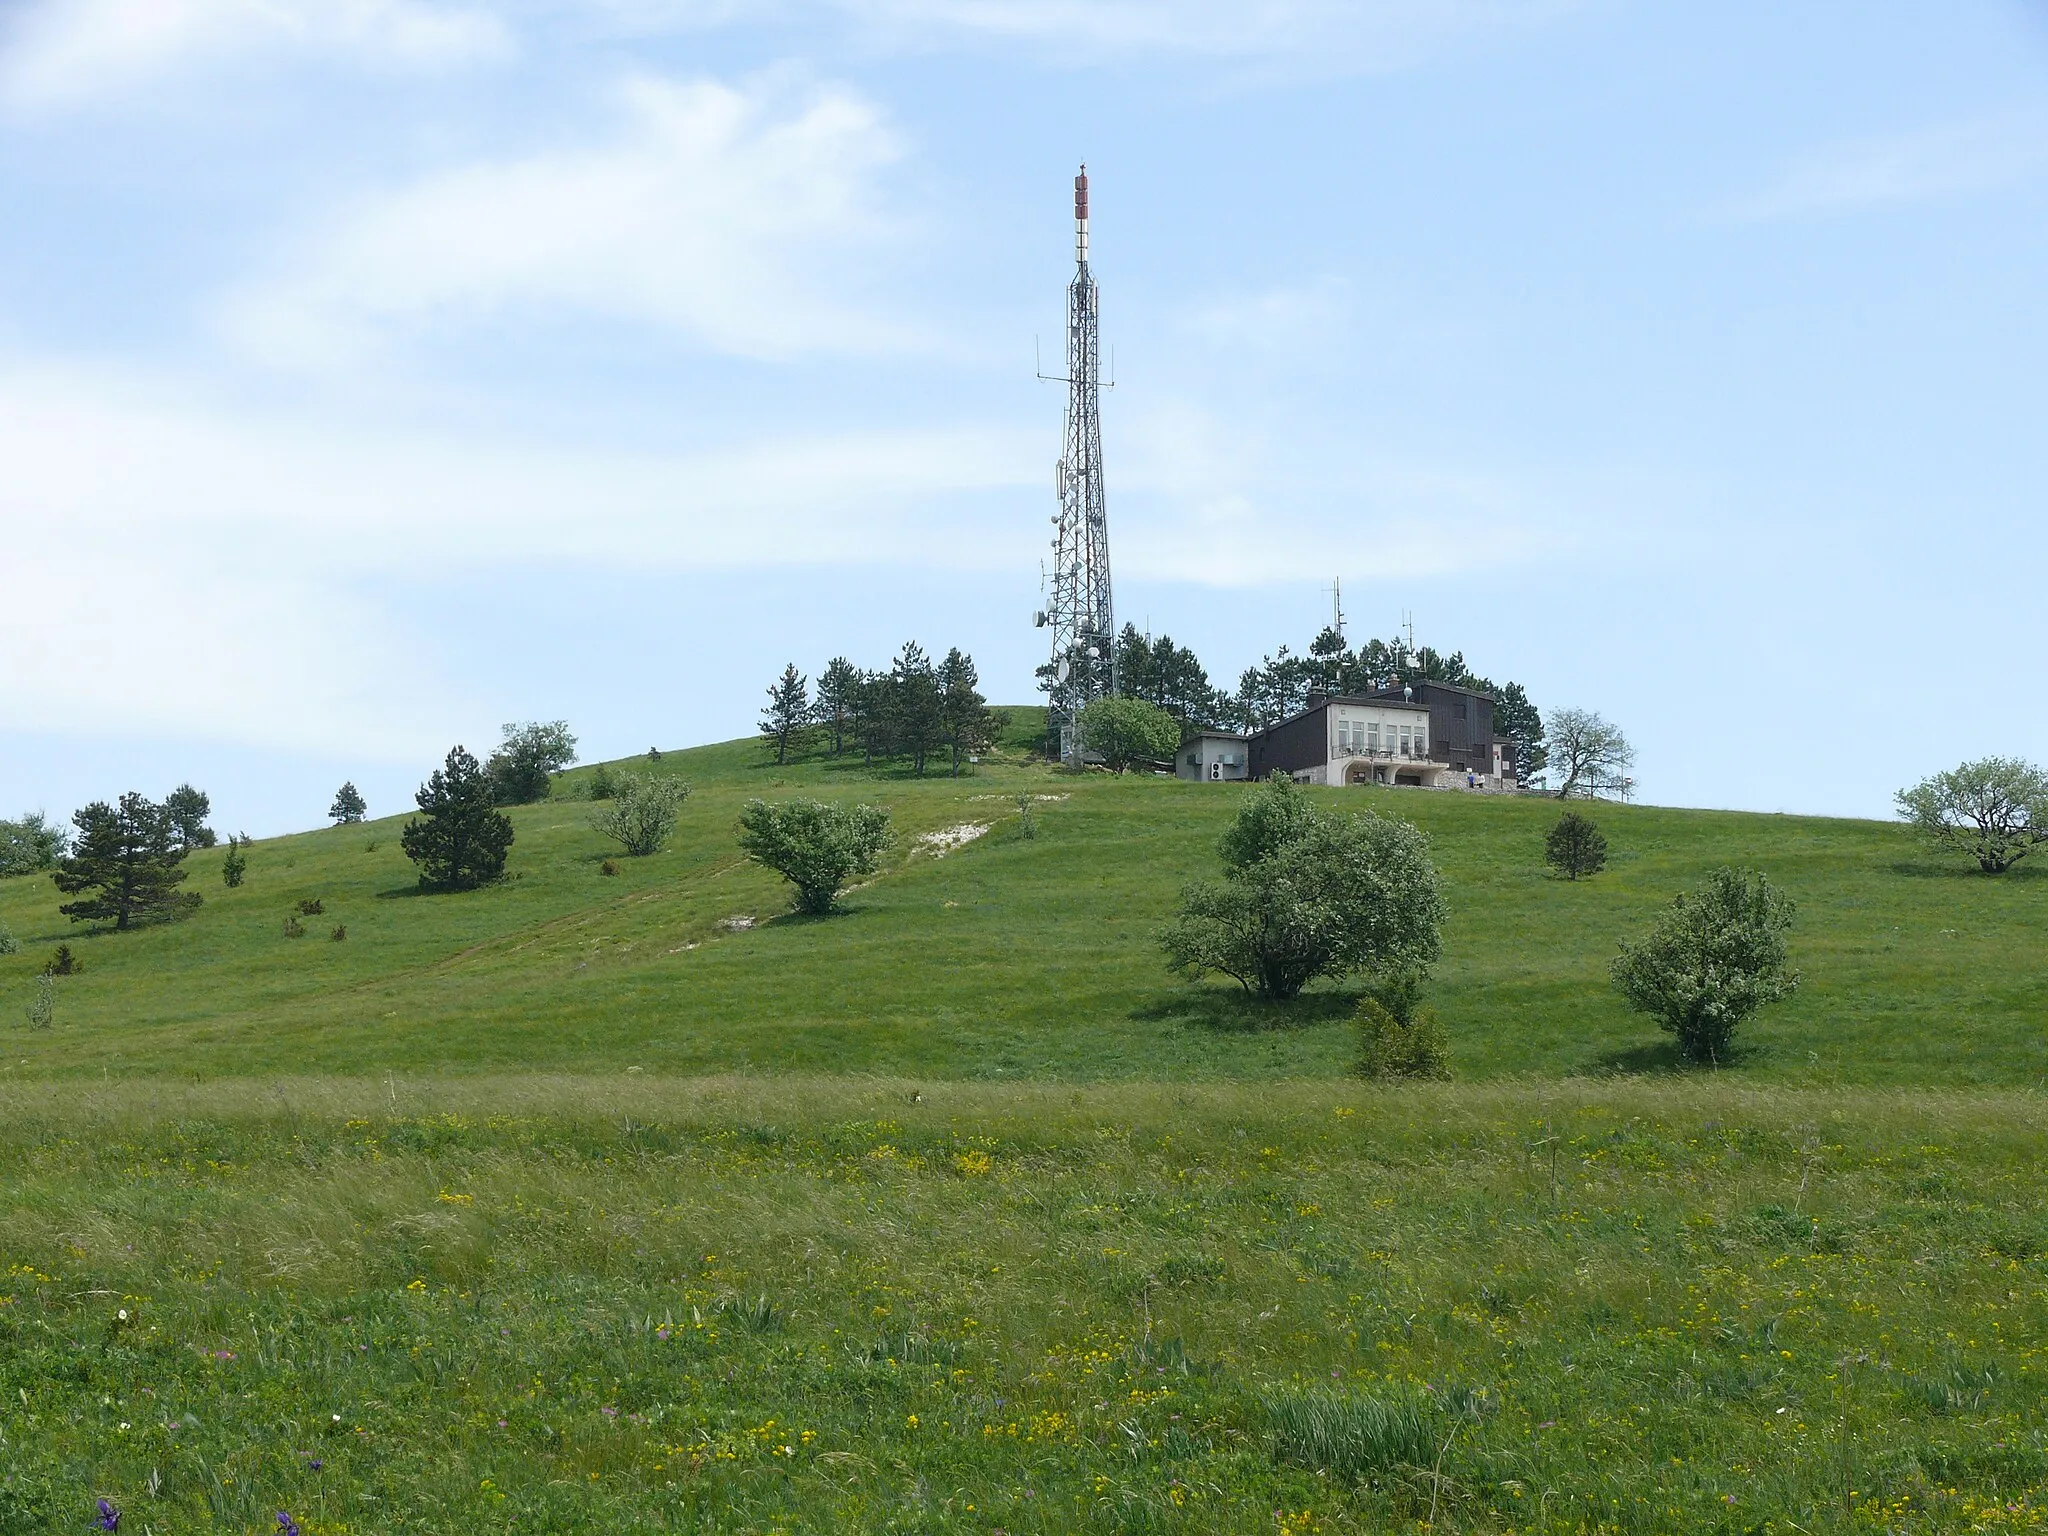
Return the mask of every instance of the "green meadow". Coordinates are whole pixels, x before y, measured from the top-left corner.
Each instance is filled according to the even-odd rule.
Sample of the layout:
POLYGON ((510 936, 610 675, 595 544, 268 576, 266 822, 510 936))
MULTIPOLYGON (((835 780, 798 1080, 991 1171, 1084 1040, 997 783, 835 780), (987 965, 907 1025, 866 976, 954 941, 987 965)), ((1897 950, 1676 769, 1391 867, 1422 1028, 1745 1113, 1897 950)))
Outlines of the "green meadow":
POLYGON ((274 1531, 281 1510, 310 1532, 631 1531, 1972 1531, 2040 1528, 2048 1320, 2047 1140, 2032 1096, 1742 1088, 1722 1081, 1459 1086, 927 1084, 836 1079, 489 1078, 98 1085, 4 1092, 0 1390, 16 1528, 76 1530, 101 1496, 144 1532, 274 1531))
POLYGON ((127 1532, 461 1532, 1958 1532, 2048 1529, 2048 1120, 2048 873, 1981 877, 1888 824, 1600 805, 1611 867, 1579 884, 1549 877, 1540 852, 1556 803, 1410 791, 1327 792, 1428 831, 1453 909, 1430 999, 1449 1028, 1456 1082, 1378 1087, 1352 1077, 1351 987, 1323 985, 1284 1009, 1167 976, 1152 936, 1185 881, 1208 876, 1241 788, 1056 772, 1029 759, 1030 711, 1008 743, 958 780, 811 756, 777 768, 752 741, 663 754, 693 788, 668 851, 629 860, 591 829, 582 768, 516 821, 510 880, 468 895, 421 895, 397 846, 401 817, 256 843, 242 888, 223 888, 218 849, 189 860, 204 906, 186 922, 122 935, 71 930, 45 877, 0 881, 0 919, 23 943, 0 973, 0 1533, 90 1530, 104 1498, 127 1532), (1761 868, 1796 899, 1797 994, 1750 1023, 1730 1065, 1691 1071, 1606 986, 1607 959, 1673 895, 1722 863, 1761 868), (791 917, 779 882, 737 858, 733 822, 748 797, 793 793, 884 804, 899 835, 886 867, 828 920, 791 917), (59 982, 52 1028, 22 1026, 35 975, 62 941, 86 967, 59 982), (925 836, 985 827, 941 854, 925 836))
MULTIPOLYGON (((1346 989, 1325 987, 1287 1011, 1250 1004, 1226 981, 1191 988, 1168 977, 1152 936, 1186 881, 1216 873, 1215 842, 1244 790, 1139 777, 1067 776, 1024 761, 1028 719, 999 758, 958 779, 879 776, 818 756, 778 769, 752 741, 665 754, 657 768, 693 786, 669 850, 599 872, 616 849, 590 827, 584 770, 564 776, 555 800, 511 811, 518 834, 505 884, 471 894, 422 895, 397 843, 402 816, 257 843, 243 887, 223 888, 218 848, 188 861, 206 905, 188 922, 127 934, 71 932, 47 878, 0 881, 0 918, 24 941, 21 955, 0 958, 0 1005, 17 1018, 54 944, 68 940, 87 968, 61 985, 57 1029, 9 1034, 1 1078, 486 1071, 851 1072, 948 1078, 1187 1079, 1331 1077, 1352 1054, 1346 989), (804 793, 886 805, 900 836, 890 867, 825 921, 788 916, 781 882, 738 858, 733 823, 746 798, 804 793), (941 857, 918 849, 919 836, 971 823, 988 832, 941 857), (324 904, 298 939, 283 930, 300 898, 324 904), (1022 837, 1017 795, 1032 795, 1037 836, 1022 837)), ((1354 788, 1321 794, 1413 820, 1431 835, 1453 909, 1431 1000, 1447 1021, 1460 1077, 1561 1076, 1670 1070, 1676 1059, 1653 1025, 1625 1013, 1604 970, 1620 939, 1720 863, 1761 868, 1800 904, 1792 941, 1803 987, 1745 1032, 1744 1079, 1788 1083, 2040 1086, 2048 1063, 2048 864, 1991 880, 1920 847, 1900 825, 1632 806, 1597 809, 1614 848, 1607 872, 1578 884, 1551 878, 1540 856, 1554 801, 1354 788)))

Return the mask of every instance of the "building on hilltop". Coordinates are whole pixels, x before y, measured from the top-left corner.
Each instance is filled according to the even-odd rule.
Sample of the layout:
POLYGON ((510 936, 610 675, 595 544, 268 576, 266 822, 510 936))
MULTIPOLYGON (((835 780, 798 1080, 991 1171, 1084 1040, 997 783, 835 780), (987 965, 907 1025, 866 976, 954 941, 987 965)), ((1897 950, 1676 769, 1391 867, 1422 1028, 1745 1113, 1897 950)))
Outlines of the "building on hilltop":
POLYGON ((1331 785, 1378 784, 1507 792, 1517 788, 1511 743, 1495 735, 1492 696, 1446 683, 1422 681, 1356 695, 1311 694, 1306 708, 1266 729, 1250 734, 1203 731, 1182 746, 1176 759, 1176 774, 1184 779, 1228 780, 1263 779, 1282 772, 1301 783, 1331 785))
POLYGON ((1203 729, 1183 744, 1176 762, 1176 776, 1186 779, 1221 781, 1244 780, 1248 775, 1248 737, 1240 733, 1203 729))

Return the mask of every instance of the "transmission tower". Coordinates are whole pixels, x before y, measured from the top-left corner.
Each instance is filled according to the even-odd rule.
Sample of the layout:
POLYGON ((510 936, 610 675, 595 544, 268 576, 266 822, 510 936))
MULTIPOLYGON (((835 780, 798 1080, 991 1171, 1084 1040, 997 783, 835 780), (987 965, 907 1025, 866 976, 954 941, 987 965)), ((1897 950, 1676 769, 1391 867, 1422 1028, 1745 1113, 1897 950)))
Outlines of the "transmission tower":
POLYGON ((1088 181, 1084 164, 1074 183, 1076 271, 1068 289, 1068 368, 1061 381, 1070 387, 1056 480, 1060 502, 1046 608, 1037 615, 1039 625, 1052 629, 1050 723, 1059 729, 1062 759, 1078 764, 1084 751, 1074 724, 1086 703, 1117 691, 1118 674, 1100 434, 1099 293, 1089 267, 1088 181))

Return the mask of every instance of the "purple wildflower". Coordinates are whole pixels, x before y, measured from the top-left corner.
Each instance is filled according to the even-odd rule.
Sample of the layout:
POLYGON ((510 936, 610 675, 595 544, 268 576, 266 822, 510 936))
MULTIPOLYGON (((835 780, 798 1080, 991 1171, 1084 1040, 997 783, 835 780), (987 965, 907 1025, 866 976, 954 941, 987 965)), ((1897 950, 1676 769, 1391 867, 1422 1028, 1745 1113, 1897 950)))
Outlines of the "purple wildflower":
POLYGON ((97 1527, 105 1531, 117 1531, 121 1520, 121 1512, 105 1498, 100 1498, 97 1502, 98 1517, 97 1527))
POLYGON ((301 1536, 300 1527, 287 1512, 279 1511, 277 1515, 277 1522, 281 1530, 281 1536, 301 1536))

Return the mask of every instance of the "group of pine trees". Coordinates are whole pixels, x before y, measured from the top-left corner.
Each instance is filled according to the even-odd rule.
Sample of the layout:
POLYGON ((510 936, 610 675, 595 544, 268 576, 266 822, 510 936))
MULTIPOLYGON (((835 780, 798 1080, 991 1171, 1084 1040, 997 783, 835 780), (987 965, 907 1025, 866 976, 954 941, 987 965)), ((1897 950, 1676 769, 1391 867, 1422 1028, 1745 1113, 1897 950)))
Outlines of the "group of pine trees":
POLYGON ((58 908, 75 921, 110 922, 117 930, 184 915, 202 903, 199 893, 177 890, 188 875, 182 864, 190 849, 214 846, 218 837, 205 821, 211 810, 208 796, 188 784, 180 786, 159 804, 136 792, 124 793, 116 803, 95 802, 73 814, 74 833, 54 860, 52 879, 62 893, 78 898, 58 908))
MULTIPOLYGON (((1445 655, 1428 647, 1408 648, 1399 641, 1370 640, 1354 649, 1336 629, 1327 626, 1301 655, 1284 646, 1243 672, 1234 692, 1215 686, 1193 652, 1165 635, 1149 638, 1127 623, 1116 646, 1117 692, 1160 706, 1180 722, 1184 736, 1203 729, 1257 732, 1305 708, 1311 693, 1362 694, 1400 682, 1437 681, 1492 695, 1496 734, 1514 745, 1518 775, 1526 782, 1545 767, 1545 732, 1540 714, 1519 683, 1497 684, 1471 671, 1460 651, 1445 655)), ((1050 666, 1039 668, 1041 686, 1050 690, 1054 674, 1050 666)))
POLYGON ((978 687, 978 673, 972 658, 955 646, 936 665, 918 643, 907 642, 885 670, 867 671, 838 656, 819 674, 814 688, 792 662, 770 687, 759 729, 762 739, 775 750, 778 765, 795 753, 820 745, 833 757, 857 750, 867 766, 886 759, 906 759, 913 773, 922 777, 937 758, 957 777, 963 763, 993 747, 1006 718, 990 708, 978 687))

